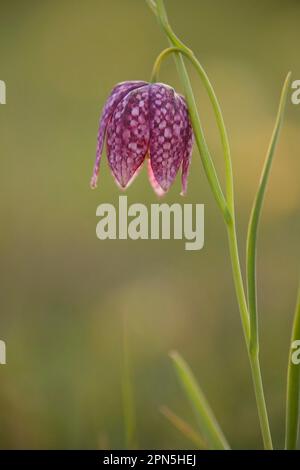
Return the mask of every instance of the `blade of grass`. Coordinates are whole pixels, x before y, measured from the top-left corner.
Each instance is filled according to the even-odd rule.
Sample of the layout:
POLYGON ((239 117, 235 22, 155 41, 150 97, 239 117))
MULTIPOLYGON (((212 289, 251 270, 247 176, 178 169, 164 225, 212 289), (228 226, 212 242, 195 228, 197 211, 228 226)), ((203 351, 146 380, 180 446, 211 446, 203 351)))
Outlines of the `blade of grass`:
POLYGON ((297 445, 297 441, 299 429, 300 405, 299 407, 300 393, 300 364, 293 363, 292 356, 294 348, 293 345, 294 341, 300 340, 300 287, 299 287, 295 313, 292 333, 290 353, 289 354, 287 388, 286 418, 286 433, 285 448, 288 450, 295 450, 297 445))
POLYGON ((127 450, 134 450, 138 448, 136 433, 136 418, 134 400, 133 386, 132 381, 132 376, 128 343, 128 331, 127 318, 124 313, 123 322, 123 353, 122 376, 123 409, 125 434, 125 442, 127 450))
POLYGON ((177 352, 173 351, 170 355, 180 382, 187 397, 192 405, 197 418, 201 433, 204 437, 211 449, 220 450, 229 449, 229 446, 219 425, 210 407, 193 374, 191 370, 187 364, 177 352))
POLYGON ((184 420, 177 415, 166 406, 162 406, 160 409, 161 414, 178 430, 197 447, 197 449, 203 450, 207 449, 207 445, 200 435, 184 420))
POLYGON ((248 227, 247 244, 247 281, 248 301, 250 320, 250 349, 253 353, 258 352, 258 328, 256 278, 256 259, 257 237, 259 222, 265 193, 270 172, 273 159, 283 120, 284 112, 289 88, 291 73, 289 73, 286 78, 282 90, 278 111, 274 128, 267 153, 265 162, 260 181, 259 186, 254 202, 251 213, 248 227))

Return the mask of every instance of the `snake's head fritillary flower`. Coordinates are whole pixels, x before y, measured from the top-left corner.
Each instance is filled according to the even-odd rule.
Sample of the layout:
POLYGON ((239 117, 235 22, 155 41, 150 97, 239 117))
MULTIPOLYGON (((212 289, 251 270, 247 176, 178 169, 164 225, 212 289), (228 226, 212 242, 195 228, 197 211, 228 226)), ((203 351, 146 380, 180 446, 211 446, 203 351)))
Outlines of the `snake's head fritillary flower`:
POLYGON ((119 186, 124 189, 131 183, 137 174, 146 158, 148 159, 149 180, 153 188, 158 195, 162 195, 166 193, 173 182, 181 166, 182 169, 182 193, 185 195, 193 142, 193 134, 187 107, 184 98, 167 85, 159 83, 150 84, 142 81, 131 81, 118 84, 112 91, 105 105, 100 121, 96 159, 91 184, 92 189, 96 187, 104 141, 106 139, 108 161, 114 177, 119 186))

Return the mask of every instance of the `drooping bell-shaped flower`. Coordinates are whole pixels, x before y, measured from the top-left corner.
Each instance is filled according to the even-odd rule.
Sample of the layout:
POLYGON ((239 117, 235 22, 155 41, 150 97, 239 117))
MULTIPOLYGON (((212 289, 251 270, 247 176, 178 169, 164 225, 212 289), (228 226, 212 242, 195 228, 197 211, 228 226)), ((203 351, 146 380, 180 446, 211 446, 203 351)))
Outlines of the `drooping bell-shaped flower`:
POLYGON ((125 188, 130 184, 140 169, 144 160, 148 157, 148 171, 151 184, 157 194, 162 195, 167 191, 173 182, 181 166, 182 169, 182 194, 186 193, 188 172, 191 158, 193 139, 193 134, 186 104, 184 98, 167 85, 159 83, 150 84, 142 81, 131 81, 118 84, 113 90, 104 107, 100 121, 96 159, 90 187, 96 187, 104 141, 106 136, 107 154, 109 164, 116 181, 120 187, 125 188))

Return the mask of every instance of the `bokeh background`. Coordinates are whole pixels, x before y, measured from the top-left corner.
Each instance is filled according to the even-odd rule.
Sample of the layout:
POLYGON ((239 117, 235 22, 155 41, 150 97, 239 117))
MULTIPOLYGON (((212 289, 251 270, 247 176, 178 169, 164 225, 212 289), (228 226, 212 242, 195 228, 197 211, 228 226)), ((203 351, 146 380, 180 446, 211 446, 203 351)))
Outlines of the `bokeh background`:
MULTIPOLYGON (((232 281, 225 228, 207 184, 198 154, 194 149, 188 194, 184 201, 180 196, 179 179, 164 200, 169 203, 176 201, 205 204, 205 248, 198 252, 185 251, 183 241, 99 241, 95 234, 97 206, 103 202, 118 203, 119 192, 103 158, 100 183, 96 192, 88 189, 94 158, 99 114, 110 90, 119 80, 149 79, 154 59, 167 43, 154 17, 143 0, 43 0, 0 0, 0 78, 7 84, 7 104, 0 107, 0 207, 1 219, 0 242, 0 337, 7 343, 7 365, 0 367, 0 448, 125 448, 122 399, 122 329, 126 321, 132 369, 139 448, 190 448, 194 445, 180 435, 158 411, 163 403, 195 426, 193 415, 178 383, 168 357, 169 350, 177 349, 192 367, 232 446, 236 448, 262 448, 252 385, 232 281)), ((300 79, 299 46, 300 3, 296 0, 217 1, 213 0, 165 0, 171 22, 178 34, 196 53, 207 70, 219 97, 230 134, 233 157, 241 257, 244 266, 244 250, 247 221, 271 133, 281 88, 287 71, 292 70, 294 79, 300 79)), ((282 448, 284 436, 284 407, 288 348, 297 287, 299 256, 299 182, 300 108, 289 103, 284 126, 267 193, 259 238, 258 272, 262 370, 275 445, 282 448)), ((219 139, 209 103, 194 71, 189 69, 210 148, 220 174, 224 169, 219 139)), ((148 205, 157 201, 144 170, 127 192, 129 203, 142 202, 148 205)), ((172 59, 162 66, 161 79, 181 90, 172 59)))

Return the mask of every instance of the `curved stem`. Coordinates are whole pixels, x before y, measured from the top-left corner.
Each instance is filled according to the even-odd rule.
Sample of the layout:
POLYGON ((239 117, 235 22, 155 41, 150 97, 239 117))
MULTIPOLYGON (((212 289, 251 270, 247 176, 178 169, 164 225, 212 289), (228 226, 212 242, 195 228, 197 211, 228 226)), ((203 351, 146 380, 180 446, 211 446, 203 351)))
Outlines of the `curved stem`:
POLYGON ((176 63, 178 71, 185 89, 185 93, 196 140, 207 176, 219 206, 222 210, 223 215, 226 223, 228 235, 230 252, 235 288, 250 362, 255 393, 264 445, 266 449, 272 449, 272 441, 270 432, 261 376, 258 353, 251 352, 250 347, 250 324, 249 315, 240 265, 235 222, 235 216, 233 182, 231 158, 228 137, 220 107, 212 86, 204 70, 190 49, 185 46, 177 37, 170 26, 164 6, 163 0, 157 0, 156 5, 157 14, 162 26, 168 37, 169 41, 174 48, 180 49, 180 53, 174 50, 176 63), (227 198, 225 202, 222 199, 223 194, 206 144, 192 89, 191 84, 183 59, 182 54, 186 55, 190 59, 197 70, 212 103, 221 137, 225 160, 226 182, 227 198), (214 171, 213 175, 209 171, 212 167, 214 171))
POLYGON ((233 218, 232 224, 227 224, 227 228, 232 268, 235 287, 243 328, 251 370, 258 413, 263 440, 265 449, 271 450, 273 448, 267 410, 265 400, 259 360, 258 350, 256 351, 250 349, 250 326, 248 310, 239 259, 235 222, 233 218))
POLYGON ((204 85, 213 108, 218 128, 220 133, 225 162, 226 184, 226 191, 228 206, 232 215, 234 211, 234 197, 233 184, 232 167, 230 145, 228 135, 220 106, 212 85, 206 72, 194 54, 192 50, 184 46, 171 47, 164 50, 160 53, 155 62, 152 73, 152 81, 157 81, 160 68, 163 60, 173 53, 180 53, 187 57, 196 69, 204 85))
POLYGON ((258 351, 256 352, 250 352, 249 355, 250 360, 253 383, 254 383, 254 388, 260 424, 264 445, 265 450, 273 450, 273 446, 271 434, 269 424, 269 422, 264 393, 262 378, 261 374, 258 351))
POLYGON ((170 47, 165 49, 159 54, 154 63, 151 76, 151 82, 157 82, 160 70, 161 65, 164 59, 165 59, 170 55, 174 53, 184 53, 181 47, 170 47))
POLYGON ((231 222, 233 223, 227 224, 227 230, 229 246, 233 277, 237 299, 241 317, 246 344, 248 349, 250 338, 250 328, 249 317, 246 299, 243 280, 240 266, 238 245, 236 233, 236 229, 234 221, 231 222))
MULTIPOLYGON (((206 175, 214 196, 225 220, 227 221, 231 220, 231 214, 225 197, 222 190, 205 138, 195 100, 190 80, 181 53, 176 53, 175 58, 178 72, 184 87, 186 101, 189 109, 190 117, 194 132, 195 139, 206 175)), ((169 25, 163 3, 159 0, 156 5, 158 16, 162 23, 163 27, 166 31, 170 42, 173 47, 179 48, 182 53, 190 54, 191 52, 176 36, 169 25)))
POLYGON ((249 343, 250 333, 249 319, 246 300, 240 266, 234 218, 234 206, 233 183, 231 159, 229 142, 222 113, 216 96, 212 86, 206 73, 192 51, 186 48, 184 50, 180 47, 171 47, 162 51, 155 61, 152 74, 152 78, 156 80, 158 75, 161 64, 164 59, 171 54, 180 52, 188 58, 195 67, 204 83, 213 107, 216 117, 218 127, 220 131, 226 166, 226 183, 228 206, 230 209, 231 217, 229 220, 225 220, 228 228, 228 232, 230 249, 235 286, 239 305, 246 342, 249 343))

